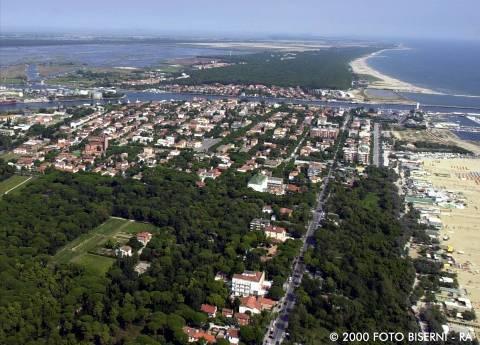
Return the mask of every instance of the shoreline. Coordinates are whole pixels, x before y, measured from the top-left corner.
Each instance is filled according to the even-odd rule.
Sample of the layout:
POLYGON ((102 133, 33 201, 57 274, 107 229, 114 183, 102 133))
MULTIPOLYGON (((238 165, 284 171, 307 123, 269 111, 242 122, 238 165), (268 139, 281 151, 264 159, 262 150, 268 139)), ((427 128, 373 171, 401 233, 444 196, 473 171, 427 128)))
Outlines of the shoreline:
POLYGON ((368 75, 379 80, 374 81, 369 84, 368 88, 375 89, 391 90, 395 92, 416 93, 425 94, 442 95, 444 94, 427 88, 420 87, 389 76, 382 73, 372 67, 368 63, 368 59, 377 56, 385 51, 394 50, 403 50, 409 48, 397 48, 383 49, 359 58, 354 60, 349 63, 353 73, 359 75, 368 75))
POLYGON ((455 259, 455 264, 451 268, 456 272, 458 281, 460 286, 467 289, 468 295, 477 314, 480 310, 480 254, 477 249, 480 244, 480 217, 477 212, 480 207, 480 181, 477 175, 480 158, 454 160, 423 159, 423 169, 430 174, 427 178, 435 188, 452 191, 466 200, 466 205, 464 209, 457 208, 449 209, 441 208, 440 218, 444 224, 440 232, 442 237, 446 235, 448 239, 441 244, 452 246, 454 250, 452 254, 455 259))

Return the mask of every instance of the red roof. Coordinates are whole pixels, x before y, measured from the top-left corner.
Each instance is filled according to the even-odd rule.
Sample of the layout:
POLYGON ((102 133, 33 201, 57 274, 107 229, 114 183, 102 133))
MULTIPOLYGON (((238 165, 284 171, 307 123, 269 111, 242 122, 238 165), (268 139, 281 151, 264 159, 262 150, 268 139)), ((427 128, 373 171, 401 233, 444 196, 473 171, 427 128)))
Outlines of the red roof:
POLYGON ((240 299, 241 305, 246 307, 250 309, 256 309, 260 311, 267 309, 269 310, 273 308, 273 307, 276 303, 277 302, 268 298, 260 297, 256 298, 255 296, 248 296, 240 299))
POLYGON ((233 278, 238 279, 251 281, 255 282, 259 282, 260 281, 262 276, 262 272, 245 272, 241 274, 235 274, 234 273, 233 278))
POLYGON ((229 337, 238 338, 239 338, 239 331, 238 329, 230 328, 227 332, 229 337))
POLYGON ((216 338, 211 334, 207 333, 202 330, 197 329, 185 326, 183 329, 184 333, 185 333, 196 341, 203 339, 209 343, 214 343, 216 342, 216 338))
POLYGON ((248 314, 242 313, 235 313, 234 318, 240 323, 242 321, 249 323, 250 319, 250 316, 248 314))
POLYGON ((217 310, 217 307, 212 305, 206 304, 202 304, 201 307, 201 311, 210 315, 216 314, 217 310))
POLYGON ((137 238, 151 238, 152 234, 148 232, 139 232, 141 233, 137 233, 137 238))

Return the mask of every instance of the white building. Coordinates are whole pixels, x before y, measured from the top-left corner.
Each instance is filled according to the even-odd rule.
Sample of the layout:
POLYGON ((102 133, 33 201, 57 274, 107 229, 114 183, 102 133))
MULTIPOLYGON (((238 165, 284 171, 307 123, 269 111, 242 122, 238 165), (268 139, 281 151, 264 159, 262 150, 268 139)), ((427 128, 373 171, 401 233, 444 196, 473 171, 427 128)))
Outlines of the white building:
POLYGON ((130 246, 126 245, 125 245, 115 250, 116 254, 116 255, 123 258, 124 257, 131 257, 132 255, 132 249, 130 246))
POLYGON ((273 226, 269 226, 265 227, 264 232, 267 237, 281 242, 285 242, 288 238, 286 229, 282 227, 273 226))
POLYGON ((232 281, 232 291, 234 296, 249 296, 247 295, 264 296, 268 291, 271 286, 271 282, 265 280, 265 272, 258 272, 246 271, 241 274, 234 274, 232 281))

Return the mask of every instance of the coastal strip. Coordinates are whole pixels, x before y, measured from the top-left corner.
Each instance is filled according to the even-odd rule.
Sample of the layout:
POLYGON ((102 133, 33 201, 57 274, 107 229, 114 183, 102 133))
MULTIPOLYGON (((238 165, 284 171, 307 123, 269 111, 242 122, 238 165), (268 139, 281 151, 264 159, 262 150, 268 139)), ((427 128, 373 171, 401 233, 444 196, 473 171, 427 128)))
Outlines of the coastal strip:
POLYGON ((368 64, 368 60, 371 58, 379 55, 386 51, 392 50, 407 49, 399 47, 400 48, 385 49, 372 53, 354 60, 349 63, 353 73, 359 75, 368 75, 376 79, 377 79, 369 84, 369 88, 391 90, 398 92, 423 93, 426 94, 436 94, 440 95, 441 93, 425 88, 419 87, 384 74, 374 69, 368 64))

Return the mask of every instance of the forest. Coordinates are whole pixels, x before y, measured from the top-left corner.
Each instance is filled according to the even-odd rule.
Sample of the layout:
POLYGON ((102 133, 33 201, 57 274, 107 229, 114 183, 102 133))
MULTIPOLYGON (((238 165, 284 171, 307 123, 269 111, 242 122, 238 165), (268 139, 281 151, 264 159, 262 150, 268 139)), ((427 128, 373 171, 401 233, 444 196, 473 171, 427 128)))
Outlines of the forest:
POLYGON ((0 181, 2 181, 8 178, 14 174, 15 168, 8 165, 4 160, 0 159, 0 181))
MULTIPOLYGON (((231 275, 249 269, 266 270, 267 278, 274 281, 269 297, 278 298, 283 294, 281 286, 289 274, 289 267, 298 249, 298 240, 290 240, 279 246, 279 254, 267 262, 260 260, 261 248, 266 242, 263 232, 249 231, 249 223, 252 218, 260 216, 263 204, 270 204, 277 214, 280 206, 294 208, 293 216, 288 219, 289 224, 296 227, 298 237, 309 217, 309 209, 315 200, 313 191, 282 196, 260 194, 246 188, 249 176, 226 173, 218 180, 208 181, 202 189, 196 186, 196 176, 161 167, 145 171, 143 180, 104 177, 89 173, 68 174, 51 170, 17 193, 4 196, 0 201, 0 331, 0 344, 185 344, 186 340, 181 328, 185 325, 203 326, 207 316, 198 311, 201 303, 211 303, 221 307, 234 307, 238 301, 229 299, 226 285, 213 279, 218 271, 231 275), (158 227, 162 235, 154 237, 142 253, 141 259, 150 261, 151 268, 140 276, 132 270, 139 257, 119 259, 105 276, 95 276, 75 264, 54 265, 50 257, 69 241, 101 224, 111 216, 115 216, 149 222, 158 227)), ((251 325, 240 328, 245 344, 259 344, 263 335, 266 316, 261 314, 251 325)), ((278 213, 279 221, 287 220, 278 213)))
POLYGON ((375 51, 375 48, 367 47, 353 47, 349 48, 331 48, 317 51, 289 53, 268 52, 222 58, 222 60, 235 63, 227 67, 188 71, 190 77, 176 82, 188 84, 220 83, 225 84, 231 83, 244 84, 260 84, 267 85, 301 87, 309 89, 319 88, 332 89, 349 89, 352 85, 353 76, 350 70, 349 62, 359 57, 375 51))

